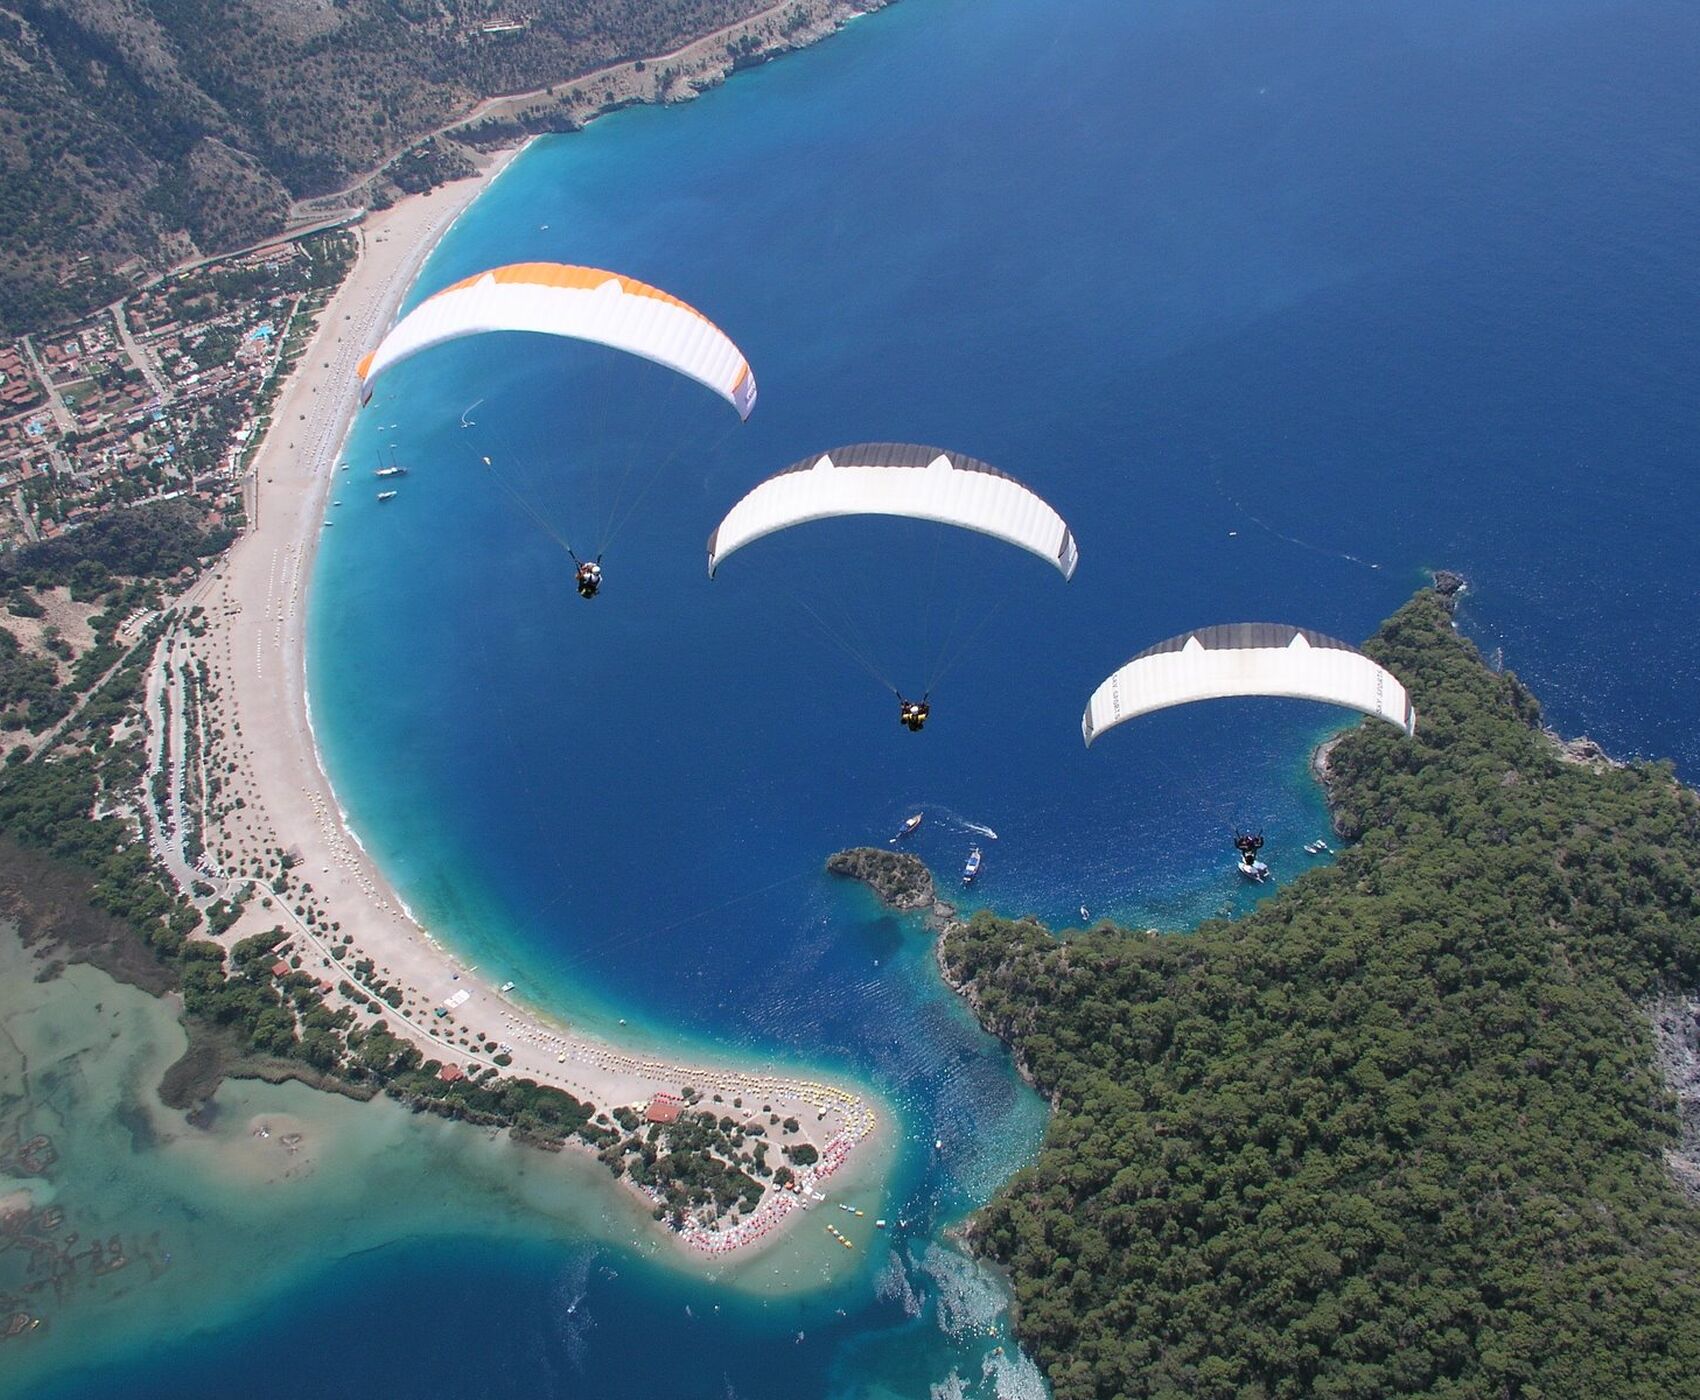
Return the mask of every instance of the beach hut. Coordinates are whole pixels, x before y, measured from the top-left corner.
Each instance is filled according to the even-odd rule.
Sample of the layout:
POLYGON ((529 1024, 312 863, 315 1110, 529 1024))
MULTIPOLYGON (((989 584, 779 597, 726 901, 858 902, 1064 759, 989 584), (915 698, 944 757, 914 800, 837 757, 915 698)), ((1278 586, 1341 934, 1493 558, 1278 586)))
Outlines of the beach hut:
POLYGON ((647 1122, 658 1124, 672 1124, 678 1120, 684 1106, 682 1097, 662 1091, 655 1094, 645 1110, 645 1118, 647 1122))

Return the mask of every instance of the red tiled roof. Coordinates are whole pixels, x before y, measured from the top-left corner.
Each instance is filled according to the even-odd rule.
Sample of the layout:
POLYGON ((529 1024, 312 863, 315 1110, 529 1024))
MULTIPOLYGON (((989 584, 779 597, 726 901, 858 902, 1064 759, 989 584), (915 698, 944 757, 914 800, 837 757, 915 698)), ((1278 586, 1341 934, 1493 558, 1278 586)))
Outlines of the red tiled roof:
POLYGON ((659 1092, 653 1097, 646 1110, 645 1118, 648 1122, 662 1124, 671 1124, 679 1118, 684 1105, 681 1097, 665 1092, 659 1092))

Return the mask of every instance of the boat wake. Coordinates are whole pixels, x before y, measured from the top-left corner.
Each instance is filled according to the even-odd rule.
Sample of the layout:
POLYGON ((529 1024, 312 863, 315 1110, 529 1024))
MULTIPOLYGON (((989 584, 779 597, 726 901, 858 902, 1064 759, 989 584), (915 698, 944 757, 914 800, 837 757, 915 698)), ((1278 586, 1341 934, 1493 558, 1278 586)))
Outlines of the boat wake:
POLYGON ((1215 486, 1218 493, 1239 514, 1263 532, 1276 539, 1291 546, 1324 556, 1338 559, 1376 572, 1383 568, 1381 564, 1339 549, 1317 544, 1282 532, 1245 507, 1227 488, 1218 472, 1215 477, 1215 486))
POLYGON ((961 824, 965 829, 979 833, 993 840, 999 839, 997 833, 987 826, 963 819, 961 824))

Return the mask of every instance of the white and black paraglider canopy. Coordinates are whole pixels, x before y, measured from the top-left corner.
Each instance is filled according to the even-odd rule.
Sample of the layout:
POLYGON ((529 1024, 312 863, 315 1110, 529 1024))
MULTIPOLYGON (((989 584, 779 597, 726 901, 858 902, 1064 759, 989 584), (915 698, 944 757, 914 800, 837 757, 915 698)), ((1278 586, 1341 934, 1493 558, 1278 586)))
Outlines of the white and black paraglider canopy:
POLYGON ((1144 650, 1106 679, 1093 693, 1081 721, 1085 744, 1124 721, 1166 708, 1210 699, 1257 696, 1298 698, 1339 705, 1396 724, 1408 734, 1414 733, 1416 715, 1404 686, 1386 670, 1346 642, 1297 626, 1265 623, 1235 623, 1202 628, 1169 639, 1144 650))
POLYGON ((878 515, 916 519, 968 529, 1009 543, 1047 560, 1069 579, 1078 563, 1078 549, 1069 526, 1053 508, 1027 486, 979 460, 935 447, 896 443, 866 443, 837 448, 805 458, 757 485, 733 507, 710 537, 707 550, 710 577, 728 556, 756 539, 809 522, 843 516, 878 515))

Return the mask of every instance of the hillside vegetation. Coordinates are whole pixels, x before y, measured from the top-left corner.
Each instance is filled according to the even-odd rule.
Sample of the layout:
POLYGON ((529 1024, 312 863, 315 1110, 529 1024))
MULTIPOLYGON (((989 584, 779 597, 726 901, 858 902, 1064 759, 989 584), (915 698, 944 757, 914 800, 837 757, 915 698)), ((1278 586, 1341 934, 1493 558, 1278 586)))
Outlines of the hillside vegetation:
POLYGON ((538 89, 621 59, 660 53, 768 7, 764 0, 535 0, 513 7, 496 0, 0 0, 0 325, 9 332, 33 329, 118 293, 123 283, 114 273, 131 260, 156 263, 241 243, 280 229, 292 201, 339 190, 420 135, 464 114, 479 97, 538 89), (523 20, 523 28, 487 34, 486 23, 523 20))
POLYGON ((1694 879, 1700 804, 1664 767, 1573 763, 1538 726, 1538 707, 1515 678, 1488 670, 1433 593, 1396 613, 1368 649, 1410 686, 1421 721, 1415 741, 1375 723, 1350 732, 1332 752, 1331 793, 1340 827, 1359 844, 1239 921, 1167 938, 1096 932, 1061 943, 1041 927, 982 916, 946 931, 940 960, 1057 1108, 1042 1154, 976 1220, 976 1246, 1012 1269, 1021 1339, 1048 1372, 1058 1397, 1666 1397, 1693 1393, 1700 1370, 1700 1216, 1674 1189, 1662 1156, 1678 1127, 1652 1055, 1648 1000, 1700 982, 1700 907, 1694 879))

